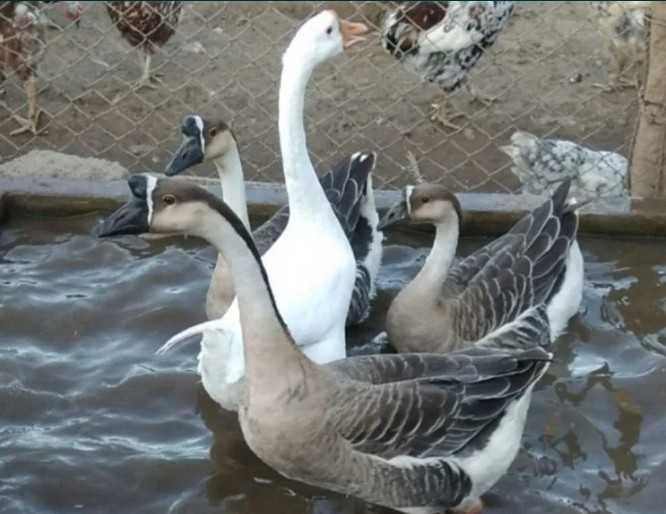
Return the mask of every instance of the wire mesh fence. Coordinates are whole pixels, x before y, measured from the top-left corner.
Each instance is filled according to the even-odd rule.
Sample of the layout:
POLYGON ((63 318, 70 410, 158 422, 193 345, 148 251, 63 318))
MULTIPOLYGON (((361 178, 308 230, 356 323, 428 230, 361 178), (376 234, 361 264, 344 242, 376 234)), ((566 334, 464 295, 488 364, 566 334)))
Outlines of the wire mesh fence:
MULTIPOLYGON (((342 16, 367 23, 374 30, 367 41, 317 69, 307 91, 305 116, 310 153, 316 166, 328 166, 343 154, 363 149, 380 152, 375 184, 380 188, 397 188, 413 180, 408 172, 413 155, 425 180, 440 182, 457 191, 514 192, 521 186, 511 171, 511 160, 500 150, 515 130, 525 130, 540 136, 556 136, 597 148, 629 155, 627 145, 637 108, 637 89, 629 87, 610 91, 598 86, 607 84, 614 67, 610 34, 598 9, 588 2, 530 2, 517 4, 507 26, 468 75, 470 84, 493 102, 477 102, 464 87, 446 95, 437 85, 421 80, 381 47, 380 36, 383 21, 400 3, 352 2, 186 2, 174 27, 175 33, 152 59, 152 72, 160 75, 160 82, 151 88, 134 88, 144 65, 144 54, 129 45, 112 22, 104 2, 84 3, 79 29, 65 19, 54 4, 44 6, 44 34, 45 48, 38 64, 38 105, 42 111, 39 134, 10 134, 18 127, 14 115, 24 115, 28 107, 24 83, 14 69, 4 65, 4 94, 0 98, 0 163, 37 148, 114 160, 133 171, 161 171, 180 141, 179 124, 185 114, 195 112, 226 121, 236 133, 247 180, 282 181, 277 126, 277 100, 282 54, 298 26, 311 15, 330 6, 342 16), (456 130, 430 118, 430 111, 447 97, 456 112, 456 130)), ((201 166, 193 172, 201 176, 213 176, 213 167, 201 166)))

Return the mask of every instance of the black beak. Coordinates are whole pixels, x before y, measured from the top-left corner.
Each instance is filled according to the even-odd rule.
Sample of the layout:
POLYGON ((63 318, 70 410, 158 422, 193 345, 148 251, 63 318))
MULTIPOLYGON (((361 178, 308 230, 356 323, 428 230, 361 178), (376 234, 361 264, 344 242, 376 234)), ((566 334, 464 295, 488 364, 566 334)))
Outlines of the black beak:
POLYGON ((183 142, 176 152, 173 158, 166 167, 165 172, 166 176, 172 176, 180 173, 193 166, 202 162, 204 158, 203 152, 201 146, 201 142, 199 137, 191 136, 185 136, 183 142))
POLYGON ((391 207, 384 215, 379 222, 378 229, 381 230, 387 227, 391 226, 404 220, 409 217, 406 198, 404 198, 391 207))
POLYGON ((131 198, 127 203, 115 211, 110 215, 96 228, 95 232, 98 237, 105 237, 128 234, 140 234, 149 232, 148 214, 149 215, 147 203, 140 198, 131 198))

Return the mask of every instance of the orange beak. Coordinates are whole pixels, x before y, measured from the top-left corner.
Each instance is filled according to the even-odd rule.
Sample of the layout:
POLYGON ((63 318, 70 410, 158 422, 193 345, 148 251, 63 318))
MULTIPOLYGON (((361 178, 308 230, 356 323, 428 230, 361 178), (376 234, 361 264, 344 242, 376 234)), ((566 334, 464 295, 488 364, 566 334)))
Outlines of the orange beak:
POLYGON ((344 20, 340 20, 340 30, 342 35, 344 48, 347 48, 366 39, 363 35, 367 34, 369 31, 369 27, 362 23, 351 22, 344 20))

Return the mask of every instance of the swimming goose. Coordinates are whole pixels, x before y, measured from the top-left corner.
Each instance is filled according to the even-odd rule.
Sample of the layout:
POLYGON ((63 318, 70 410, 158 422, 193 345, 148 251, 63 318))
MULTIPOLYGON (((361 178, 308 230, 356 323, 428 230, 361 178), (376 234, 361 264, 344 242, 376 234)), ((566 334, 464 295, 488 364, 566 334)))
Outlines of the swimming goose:
POLYGON ((516 131, 511 137, 510 144, 499 148, 513 160, 512 172, 520 181, 524 192, 537 195, 547 194, 561 181, 568 178, 572 180, 570 194, 581 200, 587 200, 599 198, 628 196, 628 160, 620 154, 607 151, 596 151, 570 141, 551 138, 541 138, 524 131, 516 131))
POLYGON ((583 259, 576 240, 578 221, 576 208, 580 205, 566 202, 570 181, 562 183, 550 199, 516 223, 509 232, 452 266, 459 236, 462 213, 460 204, 455 196, 439 185, 423 184, 406 187, 403 199, 388 211, 380 223, 380 227, 385 227, 403 219, 416 223, 433 223, 436 228, 434 245, 419 273, 393 300, 387 315, 387 333, 389 342, 400 352, 418 351, 445 352, 481 339, 535 305, 545 302, 553 341, 566 327, 569 319, 577 312, 582 299, 583 273, 583 259))
MULTIPOLYGON (((325 193, 351 244, 357 263, 356 280, 347 317, 347 325, 362 323, 369 316, 371 301, 375 295, 375 282, 381 262, 383 234, 377 230, 379 218, 376 209, 371 176, 372 168, 354 166, 359 155, 352 155, 344 159, 331 171, 322 176, 320 180, 325 193), (359 172, 367 172, 366 176, 359 172)), ((243 171, 236 139, 232 131, 224 121, 210 121, 196 113, 185 117, 181 125, 183 142, 164 172, 169 176, 181 173, 190 167, 206 161, 213 161, 220 177, 223 198, 249 229, 249 225, 243 171)), ((209 319, 221 317, 234 299, 233 285, 228 267, 219 254, 207 296, 206 308, 209 319)), ((285 206, 252 233, 262 256, 283 232, 289 217, 289 207, 285 206)))
POLYGON ((545 372, 550 362, 548 319, 543 305, 534 307, 474 347, 449 354, 401 354, 352 357, 324 365, 316 364, 299 350, 288 327, 288 317, 281 315, 270 272, 265 268, 257 248, 243 223, 221 199, 183 180, 140 175, 129 178, 133 198, 101 224, 99 236, 147 232, 178 232, 204 238, 221 252, 232 271, 243 333, 247 380, 239 411, 241 428, 249 447, 265 462, 285 476, 407 513, 436 513, 451 508, 460 512, 479 513, 481 506, 480 498, 507 470, 518 452, 534 385, 545 372))
MULTIPOLYGON (((356 275, 356 262, 349 241, 324 192, 310 161, 306 147, 303 114, 305 89, 310 75, 317 64, 342 52, 343 48, 360 40, 359 34, 368 30, 365 25, 341 21, 333 11, 324 11, 306 22, 298 31, 284 54, 279 99, 279 136, 290 212, 287 224, 281 235, 263 256, 263 263, 273 286, 276 301, 295 341, 312 360, 323 363, 345 357, 345 324, 356 275)), ((194 335, 203 334, 198 368, 204 388, 212 398, 226 409, 236 409, 242 389, 242 380, 245 373, 242 332, 237 297, 222 318, 195 325, 172 337, 158 352, 165 352, 194 335)), ((353 155, 348 169, 358 183, 364 183, 374 165, 375 154, 359 153, 353 155)), ((361 194, 352 187, 348 194, 361 194)))

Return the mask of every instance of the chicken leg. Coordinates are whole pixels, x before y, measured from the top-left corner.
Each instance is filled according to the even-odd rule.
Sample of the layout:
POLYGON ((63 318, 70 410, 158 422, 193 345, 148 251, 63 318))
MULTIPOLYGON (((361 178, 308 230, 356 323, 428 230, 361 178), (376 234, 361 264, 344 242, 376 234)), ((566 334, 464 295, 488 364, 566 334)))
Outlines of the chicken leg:
POLYGON ((134 84, 133 89, 137 90, 143 88, 157 89, 161 86, 163 86, 163 82, 158 76, 158 74, 151 74, 151 66, 152 56, 149 54, 145 54, 145 58, 143 62, 143 72, 141 76, 138 81, 134 84))
POLYGON ((435 103, 431 104, 432 109, 429 116, 431 121, 436 122, 445 127, 455 130, 460 130, 463 128, 459 125, 455 124, 452 120, 465 116, 465 114, 461 112, 452 112, 450 102, 448 98, 446 97, 439 103, 435 103))
POLYGON ((38 135, 40 129, 38 129, 41 112, 37 104, 37 86, 35 76, 30 76, 25 82, 24 87, 26 94, 28 106, 28 115, 26 119, 18 115, 13 115, 12 118, 21 126, 17 129, 10 132, 11 136, 19 135, 30 131, 34 135, 38 135))

